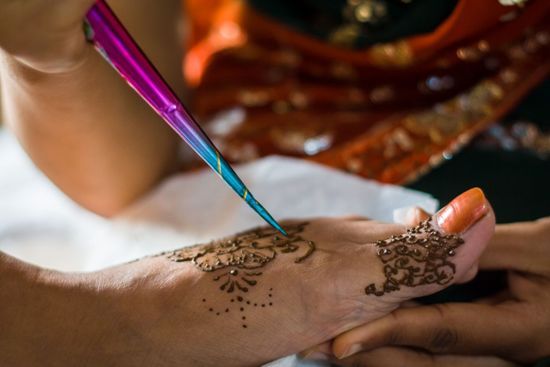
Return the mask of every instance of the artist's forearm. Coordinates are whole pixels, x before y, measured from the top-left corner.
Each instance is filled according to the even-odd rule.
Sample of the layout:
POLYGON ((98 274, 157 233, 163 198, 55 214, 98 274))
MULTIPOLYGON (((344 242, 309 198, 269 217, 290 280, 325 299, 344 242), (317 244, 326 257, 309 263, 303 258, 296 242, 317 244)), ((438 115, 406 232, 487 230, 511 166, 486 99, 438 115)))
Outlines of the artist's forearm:
POLYGON ((62 74, 43 74, 22 65, 4 53, 2 63, 3 96, 6 122, 12 128, 35 163, 64 191, 82 205, 103 214, 111 214, 144 192, 173 167, 176 149, 176 138, 94 50, 90 50, 88 57, 76 70, 62 74))
MULTIPOLYGON (((56 75, 44 75, 24 67, 8 57, 0 61, 0 76, 3 80, 2 90, 6 122, 11 125, 36 164, 66 193, 84 206, 102 214, 113 214, 147 190, 175 166, 177 138, 121 79, 90 45, 86 46, 83 35, 78 25, 72 32, 69 28, 79 24, 80 20, 63 22, 55 17, 56 13, 62 19, 77 16, 68 4, 51 7, 45 2, 40 2, 47 14, 37 20, 37 28, 21 42, 9 36, 10 28, 4 31, 4 42, 0 46, 20 56, 18 60, 36 70, 53 73, 63 73, 56 75), (37 37, 36 33, 54 34, 66 30, 67 34, 61 34, 57 45, 51 37, 39 38, 42 43, 39 48, 51 53, 45 61, 49 64, 62 63, 51 69, 45 69, 36 64, 36 58, 43 54, 29 48, 37 37), (67 55, 63 53, 63 47, 72 42, 79 42, 78 60, 72 60, 71 66, 63 66, 67 55), (18 53, 8 46, 14 44, 22 46, 18 53)), ((161 7, 157 0, 117 0, 109 3, 132 35, 176 92, 180 95, 184 90, 181 69, 182 43, 176 26, 181 22, 181 0, 164 0, 161 7)), ((13 17, 24 19, 30 17, 20 13, 25 7, 7 8, 13 17)))

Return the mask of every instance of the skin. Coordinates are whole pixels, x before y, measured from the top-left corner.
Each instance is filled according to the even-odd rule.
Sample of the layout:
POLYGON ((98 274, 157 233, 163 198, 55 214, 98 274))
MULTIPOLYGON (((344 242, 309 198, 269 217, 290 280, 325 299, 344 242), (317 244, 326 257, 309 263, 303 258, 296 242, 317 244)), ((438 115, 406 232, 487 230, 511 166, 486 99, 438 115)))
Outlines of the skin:
MULTIPOLYGON (((446 365, 461 367, 465 366, 496 367, 517 366, 533 362, 550 355, 550 343, 546 336, 550 326, 550 266, 548 262, 550 255, 550 218, 544 218, 537 221, 496 226, 495 235, 480 260, 479 268, 483 270, 504 270, 508 272, 508 288, 497 295, 470 303, 453 303, 431 306, 408 305, 413 307, 402 308, 368 325, 361 326, 337 337, 331 345, 327 343, 311 351, 313 358, 325 358, 333 352, 337 355, 353 352, 351 356, 338 360, 331 356, 333 362, 343 366, 401 366, 406 359, 408 366, 417 367, 446 365), (435 338, 436 334, 452 336, 447 338, 435 338), (358 345, 352 350, 351 345, 358 345)), ((421 213, 417 219, 425 218, 427 213, 421 213)))
MULTIPOLYGON (((0 76, 4 117, 38 167, 70 197, 83 206, 102 215, 113 215, 147 191, 176 167, 177 138, 150 110, 84 40, 81 27, 83 17, 93 0, 3 0, 0 4, 0 76)), ((197 320, 188 320, 193 313, 182 299, 172 297, 174 288, 190 291, 193 286, 205 280, 188 265, 167 264, 160 259, 150 259, 87 276, 55 273, 23 264, 5 256, 1 256, 0 272, 2 276, 0 295, 12 301, 2 305, 0 316, 3 332, 0 336, 0 353, 7 365, 34 365, 47 359, 51 364, 110 365, 114 354, 122 360, 117 365, 134 365, 152 360, 151 365, 170 365, 185 352, 205 364, 213 362, 203 357, 211 352, 196 342, 193 350, 186 350, 176 343, 185 341, 183 331, 173 325, 187 320, 185 332, 191 332, 197 320), (153 315, 171 315, 181 307, 185 316, 176 313, 176 318, 159 326, 153 315), (156 334, 151 335, 149 325, 155 325, 156 334)), ((115 0, 111 5, 176 92, 184 94, 180 69, 181 49, 176 26, 180 13, 180 0, 165 0, 161 8, 155 0, 115 0)), ((305 323, 319 335, 308 334, 291 348, 282 343, 280 348, 254 349, 254 342, 236 346, 249 352, 252 360, 292 352, 358 323, 368 321, 374 316, 351 307, 343 309, 360 316, 341 320, 309 320, 300 303, 294 300, 297 305, 286 315, 300 315, 308 322, 327 321, 321 326, 305 323)), ((393 293, 384 309, 378 302, 375 308, 385 311, 397 306, 393 293)), ((326 290, 326 302, 330 304, 336 295, 326 290)), ((332 264, 335 274, 348 272, 332 264)), ((329 254, 339 252, 328 245, 324 251, 329 254)), ((476 268, 471 266, 463 278, 475 273, 476 268)), ((517 282, 519 287, 529 287, 530 282, 517 282)), ((223 354, 224 362, 236 349, 223 354)), ((321 285, 327 279, 311 277, 321 285)), ((328 262, 342 265, 339 257, 328 262)), ((320 307, 310 300, 307 307, 320 307)), ((246 342, 239 334, 234 339, 246 342)), ((331 244, 346 245, 345 240, 331 244)), ((181 292, 185 302, 188 293, 181 292)), ((421 295, 414 293, 402 298, 421 295)))
MULTIPOLYGON (((234 296, 222 290, 214 277, 224 273, 226 268, 206 273, 190 262, 173 262, 166 255, 149 258, 90 274, 66 274, 33 267, 6 256, 0 256, 0 297, 11 300, 0 307, 0 365, 51 366, 68 365, 91 366, 220 366, 254 366, 305 349, 362 324, 386 315, 408 299, 435 292, 446 286, 432 284, 403 288, 379 297, 366 295, 364 289, 367 284, 384 282, 384 274, 374 241, 405 232, 405 226, 379 223, 356 218, 311 220, 300 235, 306 240, 315 242, 316 251, 300 263, 294 263, 299 252, 281 253, 261 269, 262 275, 245 296, 251 299, 265 299, 267 293, 272 293, 272 307, 249 307, 243 314, 229 300, 234 296), (218 316, 207 308, 232 311, 218 316), (241 317, 246 314, 248 327, 243 329, 241 317)), ((476 264, 477 258, 492 234, 495 215, 490 211, 461 235, 466 242, 459 247, 453 259, 457 267, 452 282, 462 280, 476 264)))
MULTIPOLYGON (((146 192, 176 167, 178 138, 152 111, 84 39, 82 22, 87 9, 93 4, 93 0, 62 0, 58 1, 36 0, 5 0, 0 3, 0 75, 4 118, 34 162, 68 196, 88 209, 105 216, 113 215, 146 192)), ((155 0, 116 0, 109 3, 176 92, 181 95, 184 90, 181 73, 181 42, 178 38, 177 25, 180 15, 180 0, 165 0, 160 8, 155 0)))

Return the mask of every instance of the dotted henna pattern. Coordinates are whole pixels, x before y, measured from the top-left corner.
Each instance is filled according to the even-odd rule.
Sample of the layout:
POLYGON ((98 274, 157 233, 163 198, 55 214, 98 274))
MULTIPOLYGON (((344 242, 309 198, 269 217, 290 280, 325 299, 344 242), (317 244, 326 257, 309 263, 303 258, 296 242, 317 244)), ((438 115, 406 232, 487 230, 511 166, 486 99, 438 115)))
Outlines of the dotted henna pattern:
POLYGON ((404 234, 376 242, 377 254, 384 265, 383 269, 386 279, 381 287, 374 284, 369 285, 364 289, 367 295, 381 296, 387 293, 399 290, 401 286, 413 287, 430 284, 444 285, 449 283, 453 278, 456 271, 455 264, 448 260, 455 255, 457 247, 463 244, 464 240, 455 234, 445 235, 433 228, 429 219, 410 229, 404 234))
MULTIPOLYGON (((299 256, 294 259, 294 263, 300 263, 310 256, 315 250, 314 242, 304 239, 300 235, 308 223, 300 223, 284 226, 288 237, 283 237, 274 229, 265 227, 254 229, 238 234, 234 237, 226 240, 216 241, 206 245, 200 245, 162 253, 170 260, 176 262, 190 262, 198 269, 205 272, 216 272, 213 280, 220 283, 219 290, 232 295, 229 307, 217 310, 213 307, 208 307, 209 311, 217 316, 234 311, 239 313, 243 329, 248 327, 245 312, 248 308, 263 308, 273 306, 273 291, 272 287, 263 297, 248 295, 250 289, 258 284, 258 279, 263 273, 259 270, 274 260, 281 254, 297 253, 299 256)), ((205 297, 201 302, 206 303, 209 301, 205 297)))

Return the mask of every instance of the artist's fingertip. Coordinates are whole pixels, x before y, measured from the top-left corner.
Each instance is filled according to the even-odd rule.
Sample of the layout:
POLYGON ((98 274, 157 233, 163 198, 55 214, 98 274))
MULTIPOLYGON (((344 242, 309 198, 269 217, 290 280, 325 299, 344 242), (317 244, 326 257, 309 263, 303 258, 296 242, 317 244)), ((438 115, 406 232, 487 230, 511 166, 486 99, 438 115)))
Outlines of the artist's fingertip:
POLYGON ((435 219, 439 227, 448 234, 457 234, 465 231, 490 211, 490 207, 481 188, 472 188, 455 198, 435 215, 435 219))

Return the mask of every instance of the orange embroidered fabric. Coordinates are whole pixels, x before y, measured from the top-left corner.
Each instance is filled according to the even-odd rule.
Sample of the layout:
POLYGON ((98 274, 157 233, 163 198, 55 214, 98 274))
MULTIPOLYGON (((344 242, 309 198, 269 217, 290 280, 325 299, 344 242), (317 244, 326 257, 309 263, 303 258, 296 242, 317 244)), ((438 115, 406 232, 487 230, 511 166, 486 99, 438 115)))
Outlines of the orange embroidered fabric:
POLYGON ((511 110, 527 92, 547 76, 550 70, 550 1, 530 0, 523 6, 503 6, 496 0, 460 0, 451 15, 431 33, 413 36, 359 50, 353 50, 302 34, 255 11, 240 0, 185 0, 185 11, 191 25, 183 67, 185 77, 193 92, 192 108, 224 155, 232 162, 240 162, 271 154, 283 154, 310 160, 389 183, 407 183, 449 157, 476 134, 511 110))

